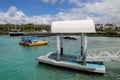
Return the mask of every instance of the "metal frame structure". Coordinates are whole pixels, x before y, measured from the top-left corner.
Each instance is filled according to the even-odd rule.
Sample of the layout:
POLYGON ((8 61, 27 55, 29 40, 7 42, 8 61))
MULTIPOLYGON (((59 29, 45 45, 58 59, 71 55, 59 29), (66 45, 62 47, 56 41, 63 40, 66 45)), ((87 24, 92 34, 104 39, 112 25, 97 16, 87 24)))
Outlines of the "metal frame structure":
POLYGON ((100 48, 88 49, 87 54, 87 61, 120 61, 120 47, 113 47, 111 48, 100 48))

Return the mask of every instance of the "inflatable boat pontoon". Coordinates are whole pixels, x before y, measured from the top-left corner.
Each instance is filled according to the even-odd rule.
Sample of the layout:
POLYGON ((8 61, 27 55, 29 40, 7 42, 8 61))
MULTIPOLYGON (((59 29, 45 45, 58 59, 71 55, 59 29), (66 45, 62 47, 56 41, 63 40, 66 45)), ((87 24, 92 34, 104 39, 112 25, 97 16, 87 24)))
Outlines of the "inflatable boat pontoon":
POLYGON ((75 20, 71 21, 57 21, 52 23, 52 28, 51 32, 53 33, 57 33, 57 53, 51 52, 43 56, 37 57, 38 62, 40 63, 44 63, 48 64, 62 67, 69 68, 77 70, 82 70, 92 72, 101 73, 105 73, 105 67, 103 63, 104 62, 96 62, 88 61, 86 60, 87 54, 87 38, 85 33, 95 33, 95 28, 93 20, 75 20), (82 33, 81 38, 81 51, 79 56, 71 55, 70 54, 66 54, 63 52, 63 48, 62 44, 63 34, 61 33, 82 33))

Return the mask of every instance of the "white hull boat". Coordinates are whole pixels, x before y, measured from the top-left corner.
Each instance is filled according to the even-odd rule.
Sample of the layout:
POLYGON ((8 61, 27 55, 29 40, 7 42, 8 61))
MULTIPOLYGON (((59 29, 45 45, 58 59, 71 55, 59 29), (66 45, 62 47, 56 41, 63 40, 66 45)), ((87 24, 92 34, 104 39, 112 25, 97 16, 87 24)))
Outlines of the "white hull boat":
MULTIPOLYGON (((86 65, 85 66, 81 64, 83 63, 80 61, 73 60, 74 58, 70 60, 71 59, 67 60, 67 58, 66 58, 62 60, 62 59, 59 61, 58 62, 55 58, 56 56, 53 57, 52 55, 55 55, 57 53, 51 53, 53 52, 46 54, 48 55, 37 57, 38 62, 40 63, 44 63, 57 66, 62 67, 73 69, 82 71, 81 70, 92 72, 101 73, 105 73, 105 67, 103 63, 104 62, 89 62, 91 61, 86 62, 86 65)), ((75 57, 74 55, 73 57, 75 57)))

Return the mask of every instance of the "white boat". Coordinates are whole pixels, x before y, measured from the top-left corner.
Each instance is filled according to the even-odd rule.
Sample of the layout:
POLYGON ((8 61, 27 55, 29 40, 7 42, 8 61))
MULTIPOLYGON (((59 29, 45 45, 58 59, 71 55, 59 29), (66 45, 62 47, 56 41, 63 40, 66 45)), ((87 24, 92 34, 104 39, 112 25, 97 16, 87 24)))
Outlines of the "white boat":
POLYGON ((93 20, 75 20, 71 21, 57 21, 52 23, 52 27, 51 32, 53 33, 57 33, 57 53, 51 52, 43 56, 37 57, 38 62, 40 63, 44 63, 57 66, 69 68, 77 70, 82 70, 92 72, 101 73, 105 73, 105 67, 103 63, 104 62, 99 62, 95 61, 97 62, 88 61, 86 60, 87 54, 87 38, 85 33, 95 33, 95 29, 94 22, 93 20), (62 41, 63 37, 63 33, 82 33, 81 38, 81 51, 79 56, 72 55, 68 54, 65 54, 63 51, 62 41))

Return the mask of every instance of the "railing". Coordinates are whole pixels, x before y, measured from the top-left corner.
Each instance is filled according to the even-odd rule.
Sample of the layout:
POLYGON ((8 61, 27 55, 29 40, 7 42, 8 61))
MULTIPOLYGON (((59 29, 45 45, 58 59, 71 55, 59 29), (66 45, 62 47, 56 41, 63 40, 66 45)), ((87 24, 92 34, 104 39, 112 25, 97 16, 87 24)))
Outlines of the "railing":
POLYGON ((120 47, 115 47, 117 48, 114 47, 112 48, 100 48, 88 49, 87 54, 87 61, 120 61, 120 47))

